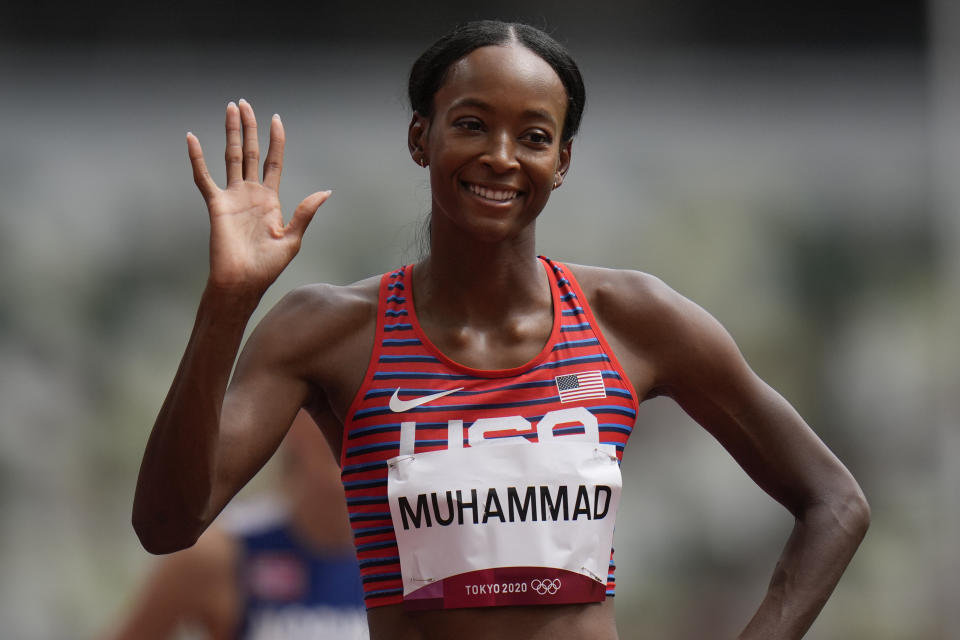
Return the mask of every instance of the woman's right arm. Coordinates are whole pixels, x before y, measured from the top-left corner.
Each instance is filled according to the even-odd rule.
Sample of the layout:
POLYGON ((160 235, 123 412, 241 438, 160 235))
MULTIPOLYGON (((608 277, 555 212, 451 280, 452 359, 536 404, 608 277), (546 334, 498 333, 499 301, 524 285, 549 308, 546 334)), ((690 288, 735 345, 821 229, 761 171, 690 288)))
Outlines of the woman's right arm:
POLYGON ((273 453, 309 392, 308 383, 284 362, 289 343, 284 334, 286 313, 272 313, 273 320, 258 328, 258 346, 245 358, 243 394, 226 391, 247 323, 264 292, 298 252, 305 228, 330 192, 314 192, 298 205, 289 224, 284 224, 278 193, 283 158, 284 132, 278 115, 273 117, 262 183, 259 179, 259 155, 256 120, 251 105, 241 100, 239 106, 231 102, 226 109, 226 188, 220 190, 209 175, 198 138, 188 133, 187 143, 195 181, 207 205, 210 221, 210 273, 186 350, 148 441, 140 469, 133 509, 133 525, 144 547, 152 553, 166 553, 192 545, 220 510, 273 453))

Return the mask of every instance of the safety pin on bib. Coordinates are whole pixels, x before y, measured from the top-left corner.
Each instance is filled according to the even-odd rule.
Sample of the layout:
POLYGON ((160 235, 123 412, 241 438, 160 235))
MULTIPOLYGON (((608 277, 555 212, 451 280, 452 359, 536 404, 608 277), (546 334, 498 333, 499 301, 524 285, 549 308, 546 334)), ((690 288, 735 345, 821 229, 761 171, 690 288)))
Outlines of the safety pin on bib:
POLYGON ((399 456, 388 461, 388 466, 391 468, 396 468, 400 462, 414 461, 416 455, 410 454, 402 456, 399 456))
POLYGON ((599 582, 603 582, 602 578, 596 574, 586 567, 581 567, 581 572, 587 574, 595 580, 599 582))
POLYGON ((601 454, 601 456, 606 458, 612 461, 618 460, 615 454, 611 454, 605 450, 604 450, 599 447, 595 447, 594 452, 601 454))

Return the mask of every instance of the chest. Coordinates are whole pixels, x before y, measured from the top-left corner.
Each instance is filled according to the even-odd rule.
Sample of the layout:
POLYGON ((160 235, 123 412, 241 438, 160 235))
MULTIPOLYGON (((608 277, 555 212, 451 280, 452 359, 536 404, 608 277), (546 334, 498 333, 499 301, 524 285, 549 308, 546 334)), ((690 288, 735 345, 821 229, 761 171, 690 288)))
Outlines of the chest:
POLYGON ((492 326, 451 326, 422 315, 418 318, 422 332, 427 342, 453 361, 475 370, 501 370, 517 368, 533 360, 540 354, 551 337, 554 327, 553 308, 546 305, 537 310, 530 311, 510 317, 503 316, 492 326))
POLYGON ((456 449, 504 439, 537 443, 568 435, 618 445, 618 457, 636 418, 636 402, 631 384, 604 339, 581 290, 557 264, 545 263, 550 279, 552 307, 510 324, 497 335, 474 330, 430 332, 420 321, 409 293, 410 267, 383 276, 376 332, 367 370, 360 389, 343 418, 346 426, 342 462, 376 452, 378 460, 419 450, 456 449), (441 345, 436 343, 437 335, 443 336, 441 345))
MULTIPOLYGON (((470 549, 519 549, 518 544, 486 544, 494 529, 512 530, 521 520, 525 526, 550 531, 557 526, 561 540, 569 540, 562 527, 588 527, 596 521, 603 523, 616 483, 596 480, 580 466, 601 462, 618 477, 617 465, 636 418, 637 403, 630 382, 608 348, 579 289, 553 264, 552 305, 548 330, 531 331, 536 340, 521 340, 522 357, 499 362, 500 368, 474 368, 452 355, 450 349, 440 348, 420 324, 402 282, 403 271, 384 277, 374 345, 361 387, 346 412, 341 453, 342 477, 370 607, 391 604, 411 594, 414 582, 401 584, 398 564, 403 556, 424 570, 435 555, 430 550, 448 543, 462 546, 468 529, 483 539, 470 549), (418 531, 412 551, 398 550, 397 526, 402 531, 418 531), (389 466, 409 457, 417 457, 417 473, 389 466), (391 479, 394 487, 424 479, 401 495, 390 493, 391 479), (451 539, 420 545, 422 532, 451 539), (568 451, 583 458, 561 461, 558 452, 568 451), (520 488, 538 468, 538 481, 520 488), (567 478, 562 474, 575 470, 578 477, 567 478), (401 516, 410 518, 405 530, 401 516)), ((602 593, 607 558, 597 557, 589 585, 602 593)), ((541 559, 540 566, 565 567, 553 557, 541 559)), ((490 560, 490 566, 514 565, 500 557, 490 560)), ((461 553, 447 553, 444 557, 467 557, 461 553)), ((487 598, 480 585, 478 594, 464 594, 487 598)), ((430 566, 429 571, 439 574, 443 568, 430 566)))

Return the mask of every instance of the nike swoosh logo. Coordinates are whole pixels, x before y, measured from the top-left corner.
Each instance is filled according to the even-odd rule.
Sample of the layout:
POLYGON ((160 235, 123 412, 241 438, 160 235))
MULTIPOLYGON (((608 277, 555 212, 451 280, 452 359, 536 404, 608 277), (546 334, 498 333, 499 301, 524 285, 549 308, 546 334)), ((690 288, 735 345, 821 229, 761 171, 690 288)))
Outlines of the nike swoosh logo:
POLYGON ((442 391, 437 393, 408 400, 402 400, 399 398, 400 388, 396 389, 389 402, 389 407, 393 412, 402 413, 427 403, 464 389, 460 386, 459 388, 442 391))

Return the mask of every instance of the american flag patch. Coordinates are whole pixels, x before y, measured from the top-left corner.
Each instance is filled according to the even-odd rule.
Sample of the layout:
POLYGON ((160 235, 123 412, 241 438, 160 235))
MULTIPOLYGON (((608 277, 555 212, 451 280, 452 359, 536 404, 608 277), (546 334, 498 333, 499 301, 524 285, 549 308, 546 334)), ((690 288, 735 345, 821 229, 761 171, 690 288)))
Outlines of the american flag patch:
POLYGON ((555 380, 561 403, 565 403, 594 398, 606 398, 605 388, 601 370, 557 376, 555 380))

